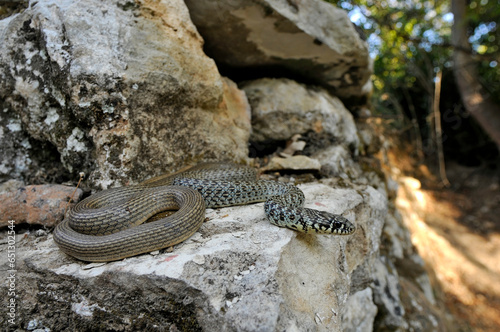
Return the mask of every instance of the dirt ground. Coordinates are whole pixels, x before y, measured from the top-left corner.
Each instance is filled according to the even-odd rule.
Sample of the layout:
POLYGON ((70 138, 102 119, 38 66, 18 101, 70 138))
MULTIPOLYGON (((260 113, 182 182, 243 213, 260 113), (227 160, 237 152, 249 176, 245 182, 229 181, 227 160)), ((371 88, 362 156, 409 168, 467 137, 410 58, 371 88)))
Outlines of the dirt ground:
MULTIPOLYGON (((396 203, 412 235, 412 241, 425 261, 436 288, 436 296, 447 308, 460 331, 500 331, 500 170, 486 167, 477 167, 473 168, 461 166, 455 163, 445 165, 451 186, 444 188, 439 178, 433 177, 424 165, 409 177, 402 175, 405 171, 395 176, 400 184, 396 203)), ((408 165, 401 165, 401 155, 389 157, 404 170, 408 165)))

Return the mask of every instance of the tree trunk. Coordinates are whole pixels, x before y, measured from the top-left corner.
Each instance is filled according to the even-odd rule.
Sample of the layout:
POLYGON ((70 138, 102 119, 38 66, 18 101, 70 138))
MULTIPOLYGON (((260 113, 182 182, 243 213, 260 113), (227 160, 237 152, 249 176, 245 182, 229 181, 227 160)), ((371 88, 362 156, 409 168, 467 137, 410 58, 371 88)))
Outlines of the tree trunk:
POLYGON ((478 78, 478 74, 476 68, 476 62, 472 56, 471 47, 468 41, 467 28, 466 5, 467 0, 452 0, 452 10, 454 17, 454 23, 452 29, 452 42, 455 48, 453 54, 454 66, 453 68, 455 77, 461 97, 466 109, 477 121, 496 144, 500 152, 500 106, 496 104, 482 86, 478 78))

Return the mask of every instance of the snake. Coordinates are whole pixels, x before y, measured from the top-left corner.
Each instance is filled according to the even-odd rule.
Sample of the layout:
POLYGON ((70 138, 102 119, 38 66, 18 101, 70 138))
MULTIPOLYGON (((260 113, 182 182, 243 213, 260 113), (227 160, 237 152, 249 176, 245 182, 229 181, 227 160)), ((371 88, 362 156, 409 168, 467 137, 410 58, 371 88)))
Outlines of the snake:
POLYGON ((305 233, 348 235, 354 233, 356 227, 343 216, 303 207, 305 199, 303 192, 293 184, 278 181, 257 179, 257 170, 253 167, 229 163, 203 163, 181 172, 154 177, 139 184, 103 190, 84 199, 76 204, 54 230, 53 239, 62 251, 80 260, 90 262, 105 262, 118 260, 170 247, 182 242, 191 237, 200 228, 204 221, 206 208, 215 208, 264 202, 265 215, 271 224, 305 233), (166 210, 177 210, 174 214, 151 221, 154 216, 166 210))

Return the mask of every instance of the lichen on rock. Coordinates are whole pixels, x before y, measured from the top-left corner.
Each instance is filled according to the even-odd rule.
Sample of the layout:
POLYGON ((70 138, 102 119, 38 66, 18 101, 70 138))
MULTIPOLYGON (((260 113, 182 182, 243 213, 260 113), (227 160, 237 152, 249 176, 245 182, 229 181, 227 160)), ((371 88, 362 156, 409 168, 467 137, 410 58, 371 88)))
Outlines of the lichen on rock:
MULTIPOLYGON (((306 195, 306 207, 342 215, 357 225, 355 234, 348 236, 304 234, 273 226, 266 220, 262 203, 207 211, 207 220, 193 237, 174 247, 105 264, 86 264, 66 255, 58 249, 49 231, 22 226, 16 229, 16 299, 19 311, 14 328, 59 330, 316 331, 401 330, 442 325, 433 305, 429 282, 398 214, 393 210, 394 186, 371 156, 384 146, 368 127, 357 123, 346 101, 363 100, 369 93, 370 62, 366 46, 344 12, 323 1, 240 0, 222 1, 189 1, 173 0, 104 1, 35 0, 24 10, 0 21, 0 181, 18 179, 4 183, 0 198, 15 221, 51 226, 63 218, 61 208, 73 187, 56 187, 62 198, 52 199, 53 185, 33 186, 34 182, 63 182, 83 171, 86 175, 83 187, 94 190, 130 184, 206 160, 248 162, 248 141, 271 145, 273 151, 254 162, 269 161, 262 177, 297 183, 306 195), (277 145, 290 140, 296 144, 277 157, 277 145), (50 219, 41 215, 54 205, 50 219), (218 70, 231 74, 230 78, 222 77, 218 70), (214 55, 215 61, 205 55, 204 50, 214 55), (419 318, 419 312, 431 313, 419 318)), ((8 286, 0 285, 0 297, 8 299, 8 286)), ((9 242, 2 241, 0 252, 8 252, 9 242)), ((7 317, 6 306, 1 306, 0 317, 7 317)), ((0 263, 3 270, 9 269, 5 260, 0 263)))
MULTIPOLYGON (((30 138, 53 145, 59 151, 61 162, 68 171, 73 173, 83 171, 90 175, 88 185, 95 188, 104 188, 119 184, 133 183, 153 175, 177 168, 186 162, 221 159, 241 161, 245 158, 247 151, 246 143, 249 132, 248 104, 226 102, 242 92, 224 87, 231 85, 230 81, 220 76, 213 61, 202 52, 202 39, 190 21, 187 9, 181 1, 151 3, 146 1, 139 6, 128 7, 121 0, 110 4, 90 0, 77 4, 71 1, 52 2, 42 1, 13 17, 3 27, 0 56, 1 97, 6 119, 3 129, 13 128, 30 138)), ((15 170, 13 165, 4 165, 4 174, 30 176, 30 170, 15 170)), ((6 157, 14 157, 16 150, 2 150, 6 157)), ((30 151, 31 159, 41 158, 36 151, 30 151)))
POLYGON ((193 21, 205 40, 207 53, 216 60, 221 68, 235 70, 244 77, 255 77, 256 71, 262 78, 267 75, 298 76, 315 84, 321 85, 341 98, 363 98, 371 92, 370 74, 372 70, 367 44, 357 32, 344 11, 321 0, 299 1, 264 0, 253 1, 237 0, 212 0, 206 1, 186 0, 193 21))

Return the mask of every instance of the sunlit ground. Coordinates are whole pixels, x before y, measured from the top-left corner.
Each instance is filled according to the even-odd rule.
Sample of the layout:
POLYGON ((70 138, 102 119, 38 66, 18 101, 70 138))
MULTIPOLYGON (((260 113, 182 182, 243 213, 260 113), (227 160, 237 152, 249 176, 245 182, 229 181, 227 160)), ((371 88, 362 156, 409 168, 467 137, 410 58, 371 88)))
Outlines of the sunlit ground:
MULTIPOLYGON (((435 273, 435 281, 442 290, 442 294, 437 294, 446 304, 449 310, 458 321, 462 331, 500 331, 500 234, 498 230, 500 226, 500 191, 498 187, 498 179, 488 178, 488 174, 474 174, 478 180, 468 187, 469 178, 465 178, 464 183, 458 190, 426 190, 421 188, 419 181, 413 178, 401 178, 396 203, 403 216, 404 220, 412 235, 412 241, 427 264, 435 273)), ((450 180, 459 181, 461 170, 459 166, 457 177, 450 180)))

